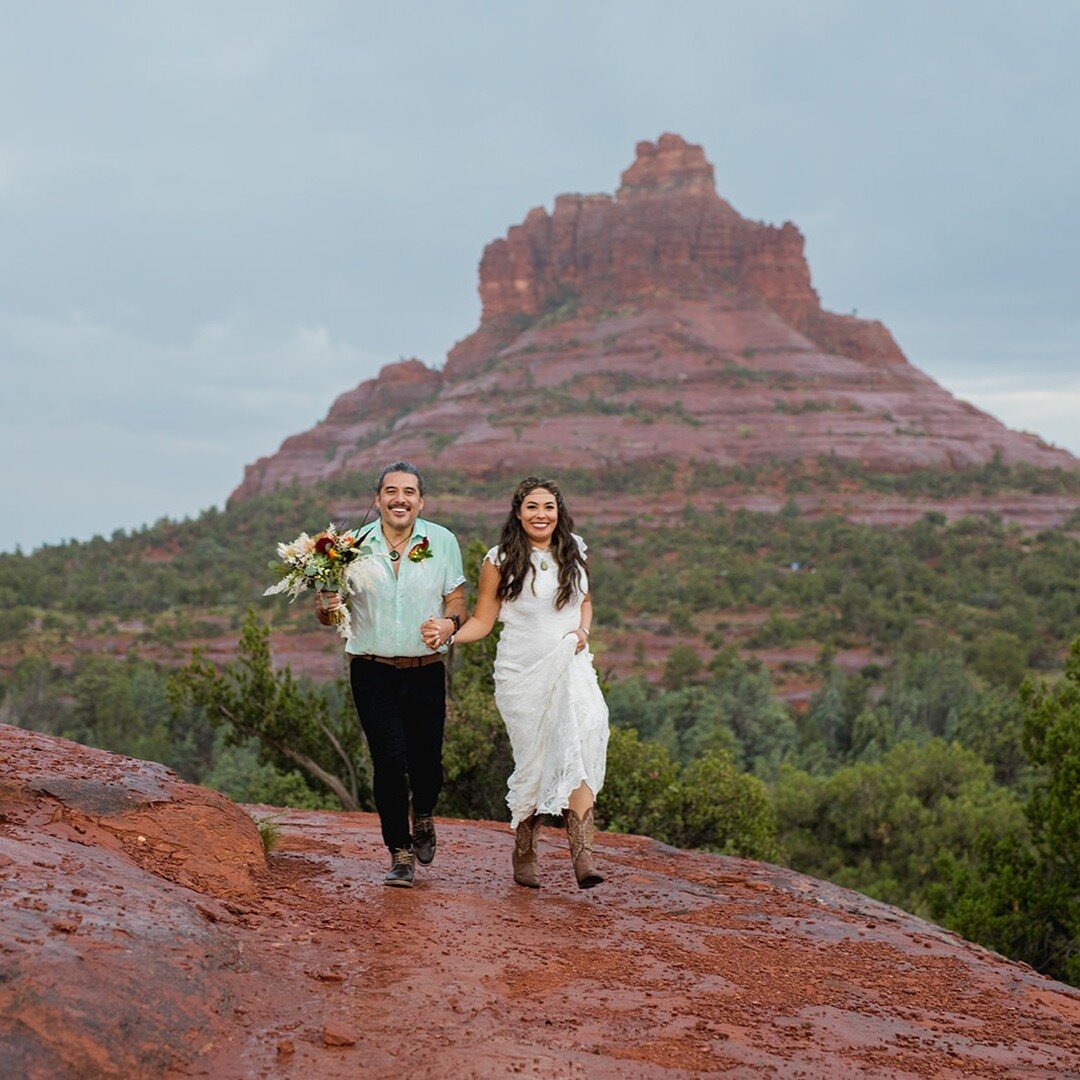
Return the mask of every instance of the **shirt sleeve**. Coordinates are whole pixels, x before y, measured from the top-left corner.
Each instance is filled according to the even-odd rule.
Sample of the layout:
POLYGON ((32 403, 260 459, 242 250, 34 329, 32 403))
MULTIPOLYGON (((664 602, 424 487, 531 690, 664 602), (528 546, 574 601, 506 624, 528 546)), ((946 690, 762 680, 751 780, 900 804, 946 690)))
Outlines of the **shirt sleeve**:
POLYGON ((571 534, 578 547, 580 554, 584 558, 588 550, 587 545, 581 536, 577 534, 571 534))
POLYGON ((445 561, 445 573, 442 593, 444 597, 448 595, 455 589, 467 581, 463 571, 463 563, 459 544, 455 535, 447 532, 447 557, 445 561))

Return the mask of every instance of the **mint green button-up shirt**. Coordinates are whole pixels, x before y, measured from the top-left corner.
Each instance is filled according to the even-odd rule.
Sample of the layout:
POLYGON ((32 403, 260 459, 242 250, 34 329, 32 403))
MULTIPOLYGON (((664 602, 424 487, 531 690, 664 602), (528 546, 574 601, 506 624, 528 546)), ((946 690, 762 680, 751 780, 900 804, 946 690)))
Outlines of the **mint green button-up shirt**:
POLYGON ((361 531, 361 541, 372 548, 372 555, 355 562, 349 571, 347 600, 351 616, 351 633, 345 644, 346 652, 353 655, 404 656, 423 656, 432 654, 420 636, 420 625, 429 618, 443 615, 443 598, 465 581, 459 544, 453 533, 441 526, 418 518, 411 538, 404 547, 396 576, 389 558, 389 550, 379 522, 361 531), (433 556, 416 562, 407 554, 426 538, 433 556))

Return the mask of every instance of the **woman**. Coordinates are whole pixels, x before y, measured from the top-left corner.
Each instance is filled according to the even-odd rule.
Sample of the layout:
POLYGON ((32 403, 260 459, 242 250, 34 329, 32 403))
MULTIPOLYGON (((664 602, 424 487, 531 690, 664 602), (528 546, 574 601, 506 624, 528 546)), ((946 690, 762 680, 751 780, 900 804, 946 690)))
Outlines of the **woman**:
POLYGON ((594 865, 592 847, 594 801, 604 779, 609 717, 588 649, 592 612, 582 539, 572 533, 572 521, 555 482, 531 476, 517 485, 498 545, 487 552, 481 569, 476 610, 455 635, 450 619, 431 619, 422 628, 428 646, 435 649, 452 639, 461 644, 479 641, 491 631, 497 618, 504 624, 494 664, 495 700, 509 733, 515 767, 508 781, 508 802, 516 838, 512 858, 515 883, 526 887, 539 888, 536 841, 540 813, 564 815, 575 875, 580 888, 591 888, 604 880, 594 865))

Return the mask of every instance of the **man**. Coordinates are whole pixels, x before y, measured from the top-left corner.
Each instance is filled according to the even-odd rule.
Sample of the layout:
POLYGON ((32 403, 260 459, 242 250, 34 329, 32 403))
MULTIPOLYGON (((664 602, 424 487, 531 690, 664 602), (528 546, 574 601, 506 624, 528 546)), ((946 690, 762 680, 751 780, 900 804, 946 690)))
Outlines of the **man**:
MULTIPOLYGON (((457 540, 449 530, 420 518, 425 487, 418 469, 407 461, 387 465, 376 483, 374 504, 380 521, 361 530, 357 543, 370 545, 375 555, 364 560, 363 587, 349 592, 352 631, 346 643, 352 693, 360 724, 368 741, 373 764, 374 795, 384 841, 391 854, 391 868, 383 883, 389 886, 412 887, 415 861, 428 865, 434 857, 436 842, 433 814, 442 783, 442 750, 445 715, 445 647, 433 653, 421 639, 421 624, 436 616, 446 641, 466 617, 466 604, 461 554, 457 540), (410 790, 413 821, 410 830, 410 790)), ((316 593, 316 616, 326 624, 343 600, 337 593, 316 593)))

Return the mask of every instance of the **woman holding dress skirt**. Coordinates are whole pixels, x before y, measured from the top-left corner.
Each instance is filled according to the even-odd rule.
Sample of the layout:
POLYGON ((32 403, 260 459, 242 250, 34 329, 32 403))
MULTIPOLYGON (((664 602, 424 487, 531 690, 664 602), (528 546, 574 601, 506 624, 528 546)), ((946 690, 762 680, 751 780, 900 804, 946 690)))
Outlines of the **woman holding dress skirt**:
POLYGON ((498 545, 487 552, 482 566, 475 612, 454 635, 448 620, 431 619, 421 628, 428 646, 437 648, 452 638, 461 645, 485 638, 499 619, 503 624, 494 666, 495 700, 509 734, 515 767, 509 779, 507 800, 516 839, 512 859, 515 883, 539 888, 536 842, 540 814, 561 814, 565 821, 575 876, 580 888, 591 888, 604 880, 594 865, 592 847, 594 801, 604 782, 609 712, 600 690, 588 646, 592 614, 583 540, 572 532, 572 522, 557 484, 545 478, 528 477, 516 487, 498 545))

